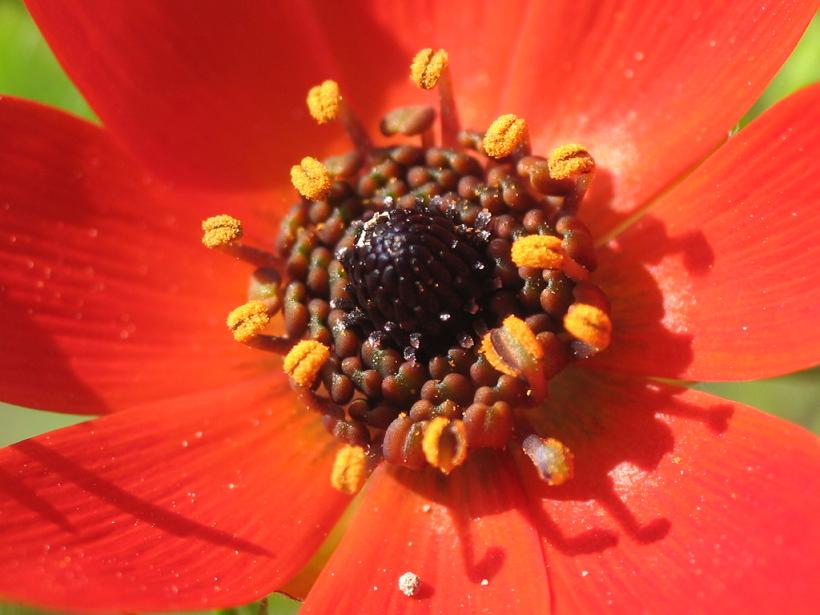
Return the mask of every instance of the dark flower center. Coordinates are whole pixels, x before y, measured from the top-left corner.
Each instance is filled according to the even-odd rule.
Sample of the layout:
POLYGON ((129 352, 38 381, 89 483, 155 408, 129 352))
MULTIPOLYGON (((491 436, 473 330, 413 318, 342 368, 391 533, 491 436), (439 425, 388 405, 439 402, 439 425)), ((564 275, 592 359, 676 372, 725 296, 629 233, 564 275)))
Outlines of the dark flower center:
MULTIPOLYGON (((594 355, 609 344, 611 329, 607 297, 587 278, 597 265, 591 233, 576 215, 595 166, 591 156, 579 145, 558 146, 548 158, 530 155, 527 123, 511 114, 499 117, 484 134, 457 130, 457 117, 448 84, 441 96, 442 133, 448 147, 431 147, 434 110, 425 107, 394 110, 381 122, 384 135, 421 135, 422 145, 375 146, 340 97, 336 83, 328 81, 312 89, 307 104, 319 123, 337 119, 348 129, 357 151, 320 162, 308 156, 291 169, 291 179, 303 198, 283 218, 274 256, 241 243, 241 224, 229 216, 217 216, 203 222, 204 243, 256 264, 248 302, 232 312, 227 321, 237 341, 286 355, 283 367, 302 402, 321 415, 326 428, 343 443, 331 481, 343 491, 357 490, 370 458, 415 468, 431 465, 446 473, 462 463, 470 449, 516 446, 533 461, 544 480, 557 485, 572 476, 572 454, 562 443, 536 431, 527 418, 547 396, 550 379, 571 362, 594 355), (279 311, 284 319, 284 335, 267 335, 264 330, 279 311)), ((423 88, 449 81, 446 53, 424 50, 413 60, 413 77, 423 88)))

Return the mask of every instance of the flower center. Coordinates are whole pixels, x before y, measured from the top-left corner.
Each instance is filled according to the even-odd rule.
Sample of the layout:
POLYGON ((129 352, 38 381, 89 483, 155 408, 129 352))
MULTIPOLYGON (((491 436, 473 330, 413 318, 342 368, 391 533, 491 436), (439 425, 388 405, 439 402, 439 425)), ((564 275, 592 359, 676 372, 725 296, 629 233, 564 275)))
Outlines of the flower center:
POLYGON ((323 162, 307 157, 291 170, 292 183, 303 197, 282 220, 275 256, 242 243, 240 222, 224 214, 203 222, 203 243, 255 264, 249 300, 230 314, 227 322, 237 341, 285 355, 284 367, 301 402, 320 414, 327 429, 343 443, 330 481, 339 489, 355 493, 375 460, 421 469, 431 464, 446 474, 462 463, 472 449, 516 447, 532 460, 544 481, 558 485, 572 476, 572 454, 560 441, 534 431, 525 417, 547 397, 550 379, 573 361, 587 358, 608 347, 611 330, 607 297, 587 278, 596 265, 591 233, 576 215, 595 165, 585 148, 571 144, 555 149, 548 158, 531 155, 526 121, 503 114, 483 133, 460 130, 444 51, 422 50, 412 62, 411 77, 423 89, 439 87, 442 146, 433 146, 434 109, 427 107, 402 108, 384 116, 382 134, 421 137, 421 144, 375 147, 330 80, 311 90, 307 103, 317 122, 340 120, 350 135, 356 151, 323 162), (281 312, 284 330, 279 336, 268 333, 273 316, 281 312))

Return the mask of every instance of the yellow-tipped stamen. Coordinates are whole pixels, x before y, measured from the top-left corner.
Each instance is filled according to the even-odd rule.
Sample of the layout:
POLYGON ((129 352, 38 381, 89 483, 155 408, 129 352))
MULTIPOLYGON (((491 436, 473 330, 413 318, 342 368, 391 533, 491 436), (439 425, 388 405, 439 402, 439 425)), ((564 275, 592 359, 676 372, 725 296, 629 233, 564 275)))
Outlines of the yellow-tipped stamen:
POLYGON ((495 369, 509 376, 525 379, 530 387, 533 401, 546 398, 548 387, 548 379, 545 373, 544 351, 535 334, 525 321, 511 314, 503 322, 501 327, 489 331, 482 339, 480 351, 495 369))
POLYGON ((574 474, 574 456, 568 447, 561 442, 553 438, 543 438, 531 433, 522 442, 522 450, 533 463, 541 479, 551 486, 561 485, 571 479, 574 474))
POLYGON ((332 80, 326 80, 320 84, 311 88, 308 93, 306 101, 309 112, 315 121, 321 125, 337 119, 341 103, 341 97, 338 83, 332 80))
POLYGON ((316 159, 311 157, 304 157, 299 164, 291 167, 290 175, 293 186, 304 198, 311 200, 321 200, 326 196, 330 189, 332 184, 331 177, 327 169, 323 163, 316 159))
POLYGON ((371 148, 370 139, 362 124, 350 109, 342 95, 338 83, 332 80, 326 80, 320 84, 311 88, 306 99, 307 106, 310 114, 320 125, 337 119, 343 126, 356 149, 361 153, 366 154, 371 148))
POLYGON ((288 353, 285 358, 283 368, 286 373, 290 376, 297 386, 304 387, 310 387, 313 383, 321 368, 330 356, 330 348, 320 342, 313 340, 300 340, 288 353))
POLYGON ((595 168, 594 160, 585 147, 577 144, 568 144, 555 148, 550 154, 548 160, 548 166, 551 179, 559 180, 570 179, 593 172, 595 168))
POLYGON ((203 245, 209 249, 225 246, 241 238, 243 233, 242 227, 239 220, 227 214, 218 215, 210 217, 202 221, 201 225, 203 233, 202 240, 203 245))
POLYGON ((576 303, 569 308, 564 318, 564 327, 566 331, 579 340, 598 350, 603 350, 611 343, 612 323, 608 314, 596 306, 580 303, 576 303))
POLYGON ((493 158, 499 159, 510 155, 518 149, 526 152, 529 147, 529 137, 527 124, 525 120, 513 114, 505 114, 498 117, 488 128, 483 138, 482 146, 486 154, 493 158))
POLYGON ((204 246, 210 249, 218 250, 258 267, 273 267, 278 261, 273 254, 242 243, 243 228, 239 220, 227 214, 220 214, 202 220, 201 227, 203 232, 201 240, 204 246))
POLYGON ((467 446, 466 433, 463 422, 459 420, 452 420, 439 416, 430 421, 425 428, 422 443, 422 449, 428 462, 445 474, 449 474, 453 469, 464 462, 467 456, 467 446))
POLYGON ((235 340, 244 343, 263 332, 269 325, 271 318, 267 302, 260 300, 254 300, 246 303, 236 308, 230 312, 226 320, 226 324, 233 334, 235 340))
POLYGON ((358 493, 367 478, 366 455, 364 449, 358 446, 344 445, 337 453, 332 468, 330 480, 332 487, 347 494, 352 495, 358 493))
POLYGON ((449 67, 449 60, 447 52, 442 49, 434 50, 430 48, 426 48, 419 51, 415 56, 411 64, 410 73, 411 80, 420 88, 428 90, 437 87, 439 95, 440 107, 442 142, 445 147, 451 147, 456 146, 460 125, 449 67))
POLYGON ((515 240, 511 249, 511 258, 518 267, 529 267, 543 269, 556 269, 560 268, 564 259, 564 252, 561 239, 557 237, 548 235, 528 235, 515 240))

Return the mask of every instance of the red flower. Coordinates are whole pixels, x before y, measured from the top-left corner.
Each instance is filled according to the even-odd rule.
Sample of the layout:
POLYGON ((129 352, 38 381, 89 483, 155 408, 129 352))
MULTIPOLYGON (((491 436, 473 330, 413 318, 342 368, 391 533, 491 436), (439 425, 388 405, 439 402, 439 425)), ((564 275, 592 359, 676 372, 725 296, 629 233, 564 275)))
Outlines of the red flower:
POLYGON ((285 12, 264 1, 235 11, 220 2, 29 2, 31 11, 63 64, 102 120, 103 129, 29 102, 0 98, 0 387, 5 401, 36 408, 110 416, 20 443, 0 452, 0 593, 11 599, 70 610, 137 611, 209 608, 248 602, 282 586, 302 568, 351 501, 328 484, 335 446, 315 418, 294 403, 278 363, 229 341, 220 318, 244 295, 245 267, 202 255, 198 220, 219 210, 238 214, 252 232, 266 233, 292 195, 285 171, 304 155, 346 150, 307 120, 303 93, 318 80, 333 75, 373 129, 384 110, 421 97, 406 80, 407 60, 424 44, 449 50, 463 123, 479 128, 507 109, 527 118, 537 152, 568 141, 586 144, 601 168, 582 214, 599 237, 615 237, 601 248, 597 278, 613 302, 614 341, 609 351, 553 380, 545 428, 568 444, 577 458, 574 480, 549 488, 519 457, 500 452, 474 455, 447 478, 434 471, 401 471, 383 464, 372 474, 346 532, 307 598, 304 612, 501 612, 805 610, 818 599, 818 449, 815 437, 777 418, 650 376, 686 380, 762 378, 814 365, 820 355, 820 227, 817 223, 820 86, 793 95, 714 151, 781 64, 815 11, 815 2, 650 3, 440 3, 330 3, 319 8, 293 2, 285 12), (409 570, 422 582, 412 599, 399 592, 396 580, 409 570))

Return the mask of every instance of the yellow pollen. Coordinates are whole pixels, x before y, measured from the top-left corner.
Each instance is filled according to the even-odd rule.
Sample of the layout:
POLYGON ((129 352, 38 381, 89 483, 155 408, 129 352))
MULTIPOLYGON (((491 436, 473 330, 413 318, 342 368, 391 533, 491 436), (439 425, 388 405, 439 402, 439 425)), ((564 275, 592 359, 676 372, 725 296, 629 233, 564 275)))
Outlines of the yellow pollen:
POLYGON ((283 366, 284 370, 294 381, 298 386, 305 387, 311 386, 321 368, 330 356, 330 348, 324 344, 314 340, 300 340, 288 353, 285 357, 283 366))
POLYGON ((331 177, 325 165, 316 159, 311 157, 306 157, 301 160, 300 165, 294 165, 291 169, 291 182, 298 192, 304 197, 311 200, 319 200, 326 196, 331 186, 331 177))
POLYGON ((612 324, 609 315, 598 307, 592 305, 578 303, 571 306, 564 317, 564 327, 571 335, 580 340, 599 350, 605 349, 610 344, 612 329, 612 324))
POLYGON ((332 468, 330 480, 332 487, 349 495, 354 495, 362 488, 366 478, 366 456, 363 448, 351 445, 344 445, 337 453, 332 468))
MULTIPOLYGON (((502 336, 500 341, 510 348, 511 352, 517 354, 523 352, 524 356, 532 363, 540 361, 543 357, 543 348, 530 328, 525 321, 511 314, 503 321, 501 329, 502 336)), ((502 357, 495 345, 492 330, 482 337, 480 351, 494 368, 500 372, 516 378, 521 375, 520 366, 511 364, 509 358, 502 357)))
POLYGON ((242 227, 239 220, 229 215, 222 214, 208 218, 202 221, 201 226, 203 232, 202 243, 208 248, 214 248, 230 244, 232 242, 241 238, 242 234, 242 227))
POLYGON ((246 342, 263 331, 268 325, 271 319, 267 305, 264 301, 255 300, 244 304, 236 308, 230 312, 225 323, 232 332, 235 340, 241 342, 246 342))
POLYGON ((428 90, 435 87, 448 65, 448 55, 446 51, 441 49, 435 51, 430 48, 426 48, 419 51, 414 58, 411 64, 410 75, 412 80, 418 87, 428 90))
POLYGON ((440 416, 431 420, 425 427, 422 442, 422 449, 428 462, 445 474, 449 474, 454 468, 460 465, 467 459, 467 443, 465 426, 461 420, 451 420, 440 416))
POLYGON ((561 267, 564 257, 562 242, 558 237, 546 235, 530 235, 517 239, 513 244, 511 250, 511 258, 518 267, 530 267, 544 269, 557 269, 561 267))
POLYGON ((595 166, 594 160, 584 146, 576 144, 567 144, 554 149, 550 154, 548 160, 548 167, 551 178, 559 180, 568 179, 575 176, 592 172, 595 166))
POLYGON ((341 101, 339 86, 334 80, 326 80, 319 85, 315 86, 310 89, 306 100, 308 109, 311 116, 321 125, 336 119, 339 112, 341 101))
POLYGON ((516 147, 528 138, 528 131, 526 121, 513 114, 505 114, 498 117, 487 129, 482 142, 485 153, 489 156, 498 159, 510 155, 516 147))

